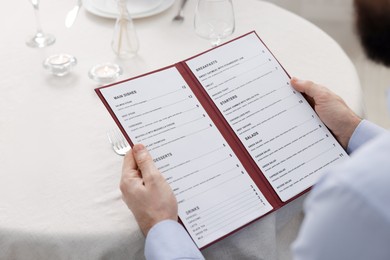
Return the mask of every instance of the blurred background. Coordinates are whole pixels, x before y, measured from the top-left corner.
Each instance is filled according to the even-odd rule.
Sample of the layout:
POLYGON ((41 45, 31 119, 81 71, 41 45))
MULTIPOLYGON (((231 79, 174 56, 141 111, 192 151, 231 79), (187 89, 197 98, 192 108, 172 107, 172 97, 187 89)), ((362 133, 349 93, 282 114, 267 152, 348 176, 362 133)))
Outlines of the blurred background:
POLYGON ((390 129, 390 115, 388 111, 385 97, 387 90, 390 86, 390 69, 384 67, 373 63, 366 58, 361 48, 354 30, 354 17, 353 0, 267 0, 295 13, 310 21, 322 29, 338 42, 350 58, 355 65, 361 81, 364 95, 365 117, 370 120, 386 128, 390 129))

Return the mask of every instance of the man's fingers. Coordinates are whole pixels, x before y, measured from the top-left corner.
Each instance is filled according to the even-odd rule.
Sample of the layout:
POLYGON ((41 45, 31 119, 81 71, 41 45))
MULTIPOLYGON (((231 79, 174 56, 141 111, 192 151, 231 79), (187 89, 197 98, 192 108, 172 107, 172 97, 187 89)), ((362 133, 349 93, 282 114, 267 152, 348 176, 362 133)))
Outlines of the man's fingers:
POLYGON ((122 176, 121 180, 120 187, 123 193, 128 192, 128 191, 138 187, 139 186, 143 186, 143 181, 138 169, 138 167, 134 158, 134 156, 131 150, 125 155, 122 170, 122 176))
POLYGON ((322 88, 318 85, 314 83, 311 81, 301 80, 294 77, 291 79, 291 83, 294 88, 298 91, 302 93, 304 93, 308 96, 314 99, 319 95, 322 90, 322 88))
POLYGON ((120 184, 120 190, 123 192, 121 193, 131 197, 135 196, 141 192, 142 192, 145 187, 144 187, 142 178, 138 177, 134 178, 135 177, 130 177, 125 174, 122 177, 120 184))
POLYGON ((142 176, 145 181, 146 186, 148 182, 149 181, 158 175, 156 174, 160 174, 157 169, 155 165, 151 156, 145 147, 141 144, 136 144, 133 148, 133 150, 134 158, 138 167, 141 172, 142 176))
POLYGON ((125 155, 122 168, 122 176, 126 175, 127 178, 135 178, 140 177, 138 171, 137 163, 136 162, 132 151, 131 150, 125 155))

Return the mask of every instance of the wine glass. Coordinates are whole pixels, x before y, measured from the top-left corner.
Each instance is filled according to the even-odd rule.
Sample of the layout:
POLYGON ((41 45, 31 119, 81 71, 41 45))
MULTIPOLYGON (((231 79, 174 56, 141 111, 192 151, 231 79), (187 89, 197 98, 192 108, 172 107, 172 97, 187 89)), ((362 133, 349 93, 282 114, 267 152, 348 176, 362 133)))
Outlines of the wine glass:
POLYGON ((209 40, 214 47, 219 45, 223 39, 230 35, 234 32, 235 28, 235 21, 234 14, 233 5, 231 0, 199 0, 196 9, 194 23, 195 32, 201 37, 209 40))
POLYGON ((41 48, 54 44, 55 40, 55 38, 53 35, 44 33, 41 27, 41 25, 39 17, 39 0, 29 0, 33 6, 36 20, 37 31, 36 31, 35 35, 31 36, 27 39, 26 44, 30 47, 37 48, 41 48))

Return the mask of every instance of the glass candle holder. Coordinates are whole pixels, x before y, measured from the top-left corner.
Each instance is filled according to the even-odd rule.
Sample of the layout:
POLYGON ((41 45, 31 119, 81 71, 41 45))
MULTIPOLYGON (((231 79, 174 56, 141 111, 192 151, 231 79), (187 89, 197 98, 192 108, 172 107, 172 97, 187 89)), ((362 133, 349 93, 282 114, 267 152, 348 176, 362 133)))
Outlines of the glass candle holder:
POLYGON ((100 84, 106 84, 114 82, 118 77, 122 75, 123 71, 121 67, 119 65, 112 63, 101 63, 103 64, 98 64, 92 67, 89 72, 88 75, 91 79, 99 83, 100 84))
POLYGON ((68 74, 71 70, 77 63, 77 61, 75 57, 71 55, 62 53, 60 54, 56 54, 52 55, 45 59, 42 66, 53 74, 57 76, 64 76, 68 74))

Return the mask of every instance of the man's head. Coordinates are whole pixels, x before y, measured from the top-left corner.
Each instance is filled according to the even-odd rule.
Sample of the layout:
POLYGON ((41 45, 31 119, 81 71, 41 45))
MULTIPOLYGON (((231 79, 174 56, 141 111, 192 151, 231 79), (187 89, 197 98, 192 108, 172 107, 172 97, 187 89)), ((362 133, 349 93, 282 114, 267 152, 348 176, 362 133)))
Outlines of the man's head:
POLYGON ((385 64, 386 66, 390 66, 390 0, 355 0, 356 20, 356 24, 357 32, 360 37, 360 40, 368 57, 375 61, 385 64))

